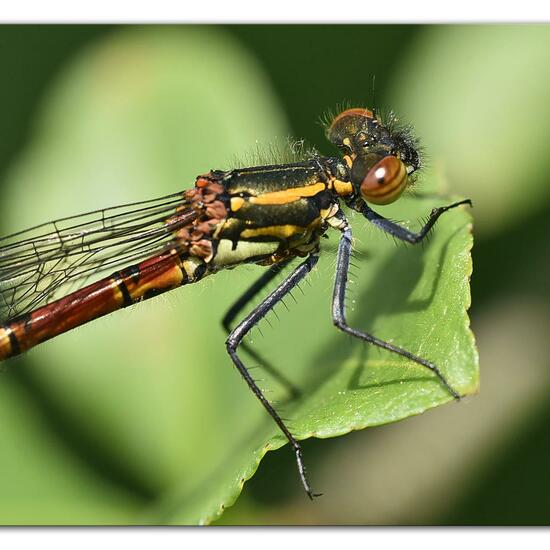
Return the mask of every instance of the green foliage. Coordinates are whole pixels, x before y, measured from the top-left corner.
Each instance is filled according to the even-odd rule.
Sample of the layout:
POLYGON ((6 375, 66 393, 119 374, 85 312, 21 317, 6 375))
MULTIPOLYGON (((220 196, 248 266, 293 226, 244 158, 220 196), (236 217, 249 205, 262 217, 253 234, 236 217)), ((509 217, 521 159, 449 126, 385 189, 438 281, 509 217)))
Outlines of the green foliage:
MULTIPOLYGON (((209 523, 236 500, 246 479, 253 475, 263 455, 286 442, 233 368, 224 348, 224 334, 218 323, 226 309, 262 270, 245 266, 122 311, 60 337, 13 361, 0 383, 0 433, 6 450, 0 457, 3 497, 0 501, 2 523, 209 523)), ((220 32, 185 28, 126 31, 88 51, 59 81, 45 107, 33 142, 13 171, 4 192, 5 204, 21 206, 21 210, 2 208, 3 226, 14 230, 51 218, 123 202, 150 198, 191 186, 197 174, 222 165, 252 144, 289 133, 264 76, 240 48, 220 32)), ((251 335, 252 344, 303 391, 302 397, 291 403, 276 381, 268 379, 260 385, 271 390, 297 438, 332 437, 369 426, 394 422, 451 400, 435 378, 422 367, 348 339, 331 325, 330 308, 336 239, 333 235, 321 260, 295 305, 289 300, 290 313, 281 308, 265 323, 251 335)), ((478 383, 477 356, 468 323, 471 234, 471 217, 463 207, 443 215, 426 247, 397 246, 358 216, 353 216, 358 266, 348 303, 350 323, 436 362, 460 394, 475 393, 478 383)), ((433 207, 451 202, 451 197, 406 197, 381 211, 390 218, 417 224, 433 207)))

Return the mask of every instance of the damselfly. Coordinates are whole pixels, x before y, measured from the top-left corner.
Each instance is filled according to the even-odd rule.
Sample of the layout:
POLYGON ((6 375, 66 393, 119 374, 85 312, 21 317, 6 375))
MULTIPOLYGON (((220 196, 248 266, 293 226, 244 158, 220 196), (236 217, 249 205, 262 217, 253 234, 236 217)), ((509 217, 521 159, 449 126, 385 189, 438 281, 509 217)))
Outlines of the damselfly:
POLYGON ((435 364, 408 351, 348 325, 346 318, 345 296, 352 249, 352 231, 341 204, 363 215, 368 221, 395 238, 412 244, 422 241, 443 212, 471 201, 464 200, 433 210, 417 234, 375 212, 368 204, 384 205, 397 200, 414 178, 422 162, 410 128, 397 125, 392 115, 386 122, 367 108, 349 108, 331 118, 326 129, 328 139, 341 150, 342 158, 314 155, 296 162, 222 171, 217 169, 197 177, 194 188, 158 199, 114 207, 53 221, 0 239, 0 361, 9 358, 87 322, 185 284, 193 283, 221 270, 251 263, 266 266, 267 270, 231 307, 222 321, 229 333, 226 343, 227 351, 240 374, 292 445, 303 486, 310 498, 314 496, 306 476, 301 448, 288 427, 254 381, 237 351, 246 334, 312 270, 318 259, 320 239, 330 227, 340 232, 332 307, 333 324, 346 333, 407 358, 429 369, 455 399, 460 397, 435 364), (296 257, 304 258, 279 285, 231 331, 232 322, 249 301, 273 280, 278 273, 296 257), (91 282, 109 269, 112 275, 91 282))

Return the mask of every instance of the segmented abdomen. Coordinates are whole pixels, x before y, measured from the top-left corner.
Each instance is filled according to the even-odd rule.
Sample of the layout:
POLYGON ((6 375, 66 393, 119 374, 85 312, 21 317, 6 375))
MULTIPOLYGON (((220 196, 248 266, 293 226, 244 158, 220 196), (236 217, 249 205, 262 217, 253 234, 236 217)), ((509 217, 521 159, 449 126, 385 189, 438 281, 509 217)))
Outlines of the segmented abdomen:
POLYGON ((187 255, 167 252, 116 272, 109 277, 100 280, 31 312, 11 320, 0 327, 0 361, 23 352, 38 344, 67 331, 117 310, 183 285, 199 281, 207 272, 207 265, 202 259, 187 255))

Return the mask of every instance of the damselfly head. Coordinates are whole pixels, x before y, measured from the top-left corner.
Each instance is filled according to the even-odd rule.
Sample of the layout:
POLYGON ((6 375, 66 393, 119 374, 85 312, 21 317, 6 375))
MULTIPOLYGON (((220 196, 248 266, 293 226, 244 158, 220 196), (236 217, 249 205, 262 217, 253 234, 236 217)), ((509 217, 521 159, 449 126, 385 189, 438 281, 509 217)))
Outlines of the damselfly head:
POLYGON ((350 169, 351 181, 356 191, 365 201, 377 204, 387 204, 393 202, 400 196, 411 180, 410 176, 420 167, 420 158, 416 140, 412 135, 410 127, 398 126, 396 117, 391 113, 386 122, 371 111, 365 108, 349 108, 337 115, 327 129, 327 138, 343 152, 344 160, 350 169))

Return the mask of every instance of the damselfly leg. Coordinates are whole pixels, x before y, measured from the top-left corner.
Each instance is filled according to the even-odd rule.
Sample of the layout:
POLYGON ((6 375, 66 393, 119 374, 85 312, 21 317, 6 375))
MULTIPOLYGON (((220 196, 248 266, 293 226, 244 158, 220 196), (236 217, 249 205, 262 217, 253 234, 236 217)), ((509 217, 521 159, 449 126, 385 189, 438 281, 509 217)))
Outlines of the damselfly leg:
MULTIPOLYGON (((352 246, 352 234, 350 226, 346 223, 342 228, 342 234, 339 242, 332 308, 332 313, 334 325, 341 330, 357 338, 407 358, 427 368, 435 374, 445 388, 457 401, 461 396, 450 384, 436 365, 404 349, 389 343, 370 334, 351 327, 347 324, 345 309, 345 299, 352 246)), ((401 240, 413 244, 421 242, 429 232, 441 214, 462 204, 471 204, 471 200, 463 200, 444 207, 433 209, 426 223, 425 223, 418 233, 412 232, 396 223, 381 216, 368 207, 362 209, 363 215, 370 221, 386 232, 401 240)))
POLYGON ((233 362, 247 383, 249 387, 265 408, 287 438, 294 450, 300 477, 305 490, 309 497, 320 496, 313 493, 307 479, 305 467, 302 458, 302 452, 301 447, 272 405, 266 398, 251 376, 248 370, 237 354, 237 350, 245 335, 278 303, 306 276, 316 264, 319 256, 309 255, 305 261, 300 264, 242 321, 232 330, 226 341, 227 350, 233 362))
MULTIPOLYGON (((233 303, 224 316, 222 320, 222 325, 228 334, 232 331, 232 322, 248 303, 291 263, 292 258, 273 265, 264 273, 233 303)), ((241 344, 241 346, 253 360, 281 384, 288 392, 291 399, 299 397, 301 393, 298 388, 249 345, 244 340, 241 344)))
POLYGON ((434 208, 431 212, 426 222, 417 234, 409 230, 394 222, 383 217, 370 208, 366 203, 362 203, 359 211, 363 214, 363 216, 376 226, 400 240, 413 244, 419 243, 424 239, 440 216, 445 212, 461 205, 466 205, 473 206, 470 199, 459 201, 444 207, 434 208))

